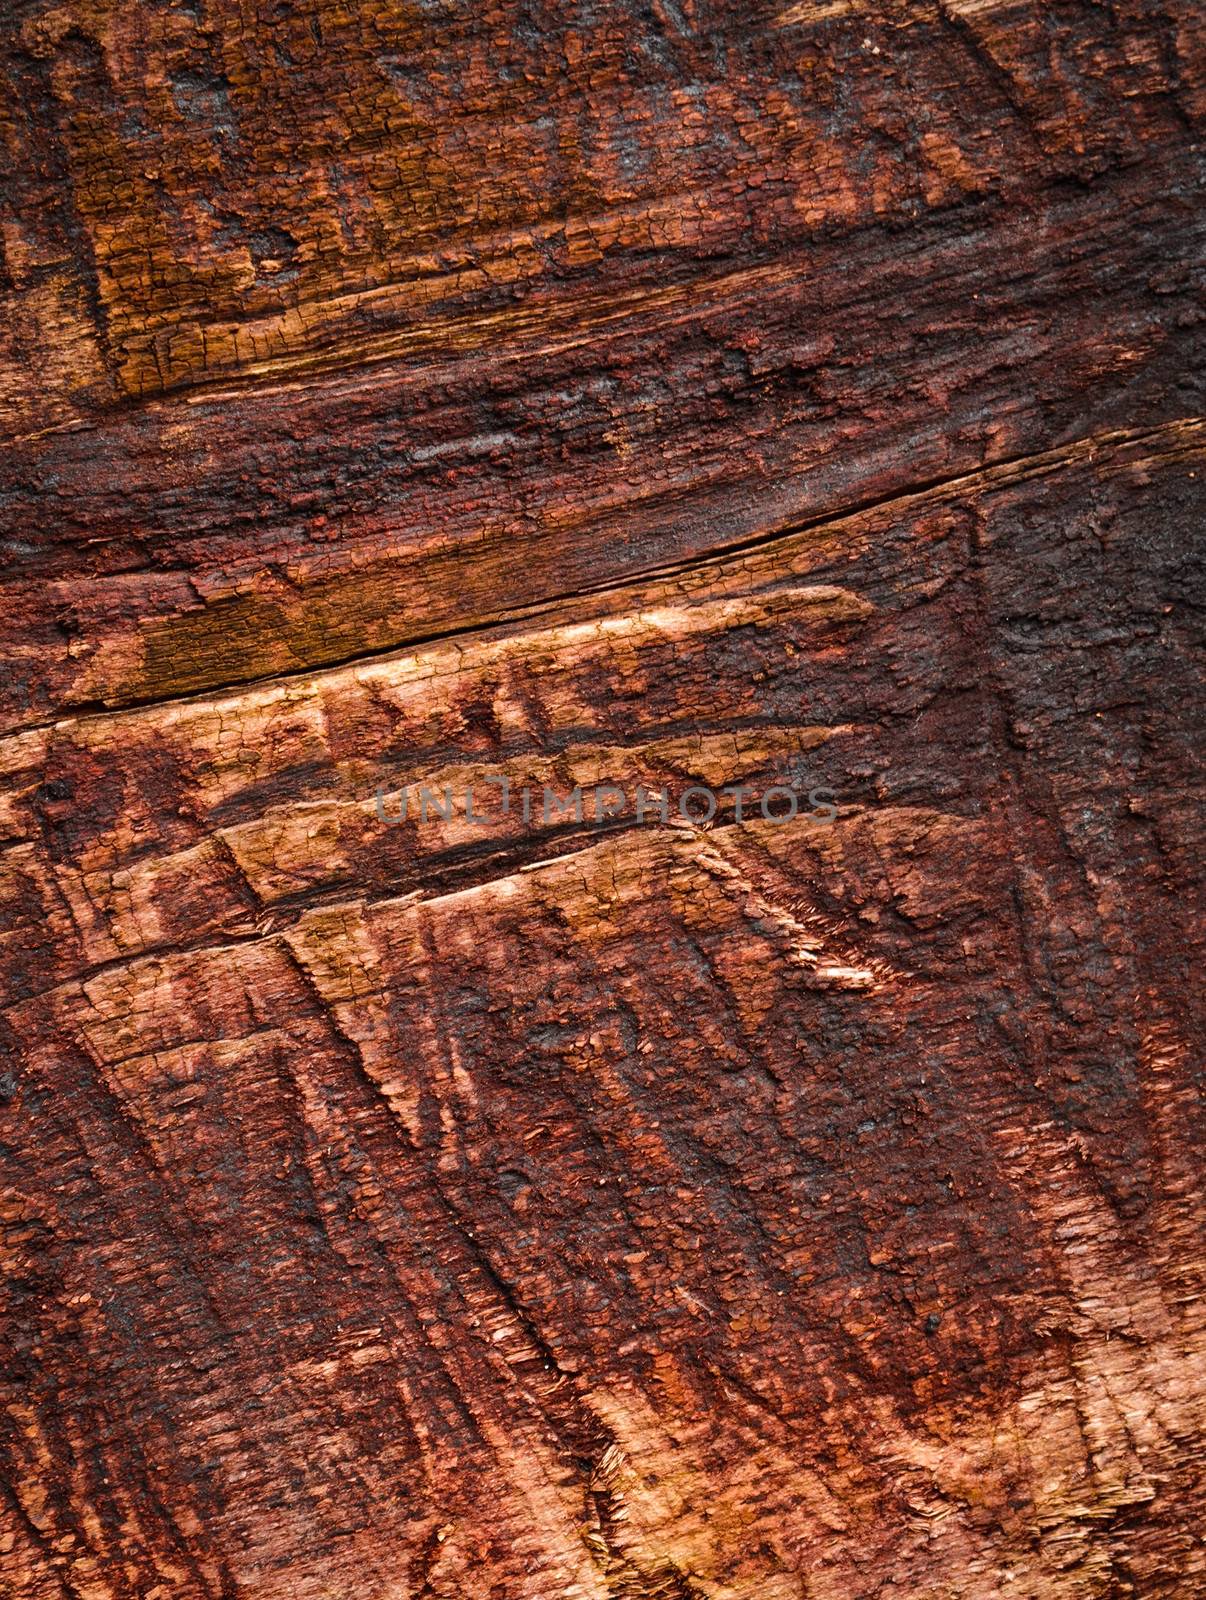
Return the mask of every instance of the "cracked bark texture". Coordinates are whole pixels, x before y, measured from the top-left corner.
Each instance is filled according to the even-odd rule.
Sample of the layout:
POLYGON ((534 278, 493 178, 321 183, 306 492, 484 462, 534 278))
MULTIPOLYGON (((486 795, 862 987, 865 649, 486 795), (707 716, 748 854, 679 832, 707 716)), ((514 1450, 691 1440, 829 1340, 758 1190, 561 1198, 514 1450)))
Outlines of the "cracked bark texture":
POLYGON ((33 1600, 1189 1600, 1206 1586, 1201 691, 1203 13, 1193 2, 585 0, 4 0, 0 115, 0 1594, 33 1600), (774 821, 726 800, 711 823, 517 814, 478 788, 479 811, 385 823, 420 786, 460 794, 488 773, 521 787, 767 788, 798 776, 838 797, 837 819, 774 821))

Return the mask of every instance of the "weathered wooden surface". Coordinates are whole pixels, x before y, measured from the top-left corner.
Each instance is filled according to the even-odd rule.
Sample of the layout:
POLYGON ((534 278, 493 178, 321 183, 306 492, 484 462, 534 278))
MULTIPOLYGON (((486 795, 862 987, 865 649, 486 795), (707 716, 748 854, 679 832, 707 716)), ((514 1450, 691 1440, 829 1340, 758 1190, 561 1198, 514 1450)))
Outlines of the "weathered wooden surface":
POLYGON ((17 1600, 943 1600, 1193 1597, 1206 1583, 1201 756, 1201 21, 1197 6, 972 3, 354 5, 9 3, 0 346, 0 853, 0 1592, 17 1600), (774 822, 725 802, 711 825, 501 815, 382 824, 374 794, 465 788, 490 773, 520 786, 770 787, 792 773, 838 796, 837 820, 774 822))

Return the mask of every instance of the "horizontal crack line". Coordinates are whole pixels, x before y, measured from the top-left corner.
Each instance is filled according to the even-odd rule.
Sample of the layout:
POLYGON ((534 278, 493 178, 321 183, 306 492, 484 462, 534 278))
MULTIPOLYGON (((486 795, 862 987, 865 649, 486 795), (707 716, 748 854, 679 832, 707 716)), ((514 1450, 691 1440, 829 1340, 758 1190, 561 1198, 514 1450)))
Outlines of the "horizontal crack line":
MULTIPOLYGON (((178 694, 108 701, 103 698, 63 707, 66 714, 40 723, 9 729, 0 742, 81 723, 134 716, 158 707, 177 704, 203 705, 230 694, 322 677, 362 665, 406 656, 416 651, 527 622, 541 622, 559 617, 567 604, 577 600, 612 595, 618 598, 649 583, 721 565, 733 557, 788 542, 810 532, 840 527, 858 518, 895 507, 904 508, 972 489, 987 489, 1050 472, 1080 460, 1118 454, 1126 448, 1147 443, 1174 453, 1176 443, 1206 443, 1206 417, 1183 417, 1150 429, 1116 430, 1081 437, 1045 451, 1004 458, 988 465, 944 477, 923 480, 905 489, 810 516, 731 543, 716 546, 676 562, 641 569, 620 580, 604 580, 439 631, 397 640, 390 644, 289 671, 235 678, 178 694)), ((595 620, 593 614, 572 619, 577 623, 595 620)), ((623 615, 610 608, 596 615, 623 615)))
MULTIPOLYGON (((0 1005, 0 1016, 12 1016, 52 996, 78 993, 94 980, 139 966, 176 961, 190 956, 217 955, 244 947, 268 944, 296 930, 308 917, 354 907, 367 911, 390 906, 427 905, 485 888, 508 879, 587 854, 603 845, 620 842, 626 837, 662 839, 665 843, 743 828, 733 806, 723 806, 704 828, 685 819, 654 825, 623 817, 587 823, 573 821, 491 848, 454 848, 417 865, 414 884, 401 883, 386 892, 354 892, 346 879, 321 885, 263 908, 243 930, 220 926, 177 943, 166 942, 82 965, 77 972, 64 974, 43 988, 0 1005)), ((852 815, 861 808, 847 808, 852 815)))

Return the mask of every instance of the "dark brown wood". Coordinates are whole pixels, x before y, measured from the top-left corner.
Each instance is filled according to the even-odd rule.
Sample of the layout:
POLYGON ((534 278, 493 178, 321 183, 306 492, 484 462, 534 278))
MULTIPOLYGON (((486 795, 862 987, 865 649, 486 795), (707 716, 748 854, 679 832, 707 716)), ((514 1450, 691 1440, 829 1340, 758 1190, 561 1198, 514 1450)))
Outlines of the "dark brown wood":
POLYGON ((0 222, 0 1595, 42 1600, 1190 1600, 1204 1578, 1202 794, 1201 8, 936 0, 615 5, 8 1, 0 222), (520 811, 517 796, 579 789, 584 810, 520 811), (785 785, 811 797, 789 821, 764 798, 785 785), (634 814, 638 788, 671 796, 668 817, 634 814), (706 821, 678 804, 691 787, 721 796, 706 821), (455 796, 451 816, 417 814, 418 792, 455 796), (626 804, 596 817, 601 784, 626 804))

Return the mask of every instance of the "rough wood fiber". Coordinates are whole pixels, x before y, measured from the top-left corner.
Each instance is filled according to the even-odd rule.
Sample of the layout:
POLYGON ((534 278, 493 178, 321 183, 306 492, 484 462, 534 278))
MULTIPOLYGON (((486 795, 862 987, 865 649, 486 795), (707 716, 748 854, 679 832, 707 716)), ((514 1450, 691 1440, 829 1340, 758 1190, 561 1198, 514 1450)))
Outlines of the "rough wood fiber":
POLYGON ((815 4, 401 0, 5 0, 0 379, 0 1595, 27 1600, 1189 1600, 1206 1584, 1201 694, 1201 10, 1193 4, 818 0, 815 4), (417 786, 459 794, 485 774, 550 788, 814 785, 838 797, 837 820, 775 821, 726 797, 711 824, 502 814, 382 823, 417 786))

